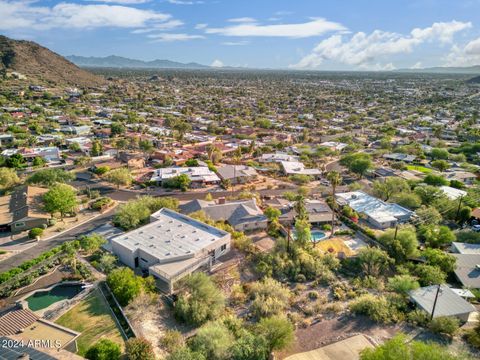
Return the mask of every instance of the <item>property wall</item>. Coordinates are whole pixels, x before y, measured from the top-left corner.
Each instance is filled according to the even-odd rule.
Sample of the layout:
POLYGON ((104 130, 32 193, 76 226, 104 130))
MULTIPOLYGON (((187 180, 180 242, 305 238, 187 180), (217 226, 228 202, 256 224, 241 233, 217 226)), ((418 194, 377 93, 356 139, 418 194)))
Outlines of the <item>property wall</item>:
POLYGON ((14 222, 11 225, 11 231, 14 232, 29 230, 33 228, 37 227, 41 228, 45 223, 45 226, 48 222, 48 219, 42 218, 36 218, 34 219, 30 219, 14 222))
POLYGON ((117 242, 113 239, 112 238, 111 244, 113 253, 118 256, 119 260, 126 265, 132 268, 132 270, 135 266, 134 261, 134 259, 136 255, 136 251, 133 251, 133 252, 129 249, 123 246, 118 242, 117 242))

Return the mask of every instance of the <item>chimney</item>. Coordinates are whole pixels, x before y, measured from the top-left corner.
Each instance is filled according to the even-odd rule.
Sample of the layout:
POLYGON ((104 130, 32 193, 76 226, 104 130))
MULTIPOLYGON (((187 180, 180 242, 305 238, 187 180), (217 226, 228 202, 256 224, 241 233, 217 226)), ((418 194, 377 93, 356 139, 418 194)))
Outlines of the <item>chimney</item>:
POLYGON ((225 204, 226 202, 226 201, 225 197, 220 198, 218 200, 218 204, 225 204))

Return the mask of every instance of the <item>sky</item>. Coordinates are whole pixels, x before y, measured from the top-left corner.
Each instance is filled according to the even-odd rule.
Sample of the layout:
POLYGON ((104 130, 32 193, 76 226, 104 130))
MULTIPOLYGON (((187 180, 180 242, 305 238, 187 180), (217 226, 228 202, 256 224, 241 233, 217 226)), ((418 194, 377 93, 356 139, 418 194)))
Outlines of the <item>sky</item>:
POLYGON ((0 34, 15 38, 35 41, 62 55, 102 56, 115 55, 144 60, 165 59, 183 62, 193 62, 220 67, 225 66, 310 70, 391 70, 401 68, 420 68, 436 66, 463 66, 480 65, 480 0, 74 0, 0 0, 0 34))

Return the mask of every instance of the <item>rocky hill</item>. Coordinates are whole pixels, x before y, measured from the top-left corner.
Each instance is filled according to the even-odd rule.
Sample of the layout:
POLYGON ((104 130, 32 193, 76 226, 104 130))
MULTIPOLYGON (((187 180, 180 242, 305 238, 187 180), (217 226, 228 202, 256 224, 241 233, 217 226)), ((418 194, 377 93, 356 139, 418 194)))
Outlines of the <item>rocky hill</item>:
POLYGON ((0 36, 0 76, 9 77, 14 77, 21 80, 26 78, 29 84, 37 84, 51 86, 61 86, 94 87, 105 84, 105 79, 80 68, 75 65, 63 57, 36 43, 29 41, 24 41, 14 40, 4 36, 0 36))

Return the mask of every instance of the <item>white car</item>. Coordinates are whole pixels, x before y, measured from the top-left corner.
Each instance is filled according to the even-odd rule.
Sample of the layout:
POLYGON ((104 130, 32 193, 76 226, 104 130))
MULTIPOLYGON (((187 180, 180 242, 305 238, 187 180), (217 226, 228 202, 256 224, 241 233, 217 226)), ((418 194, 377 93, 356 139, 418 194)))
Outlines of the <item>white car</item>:
POLYGON ((473 225, 472 228, 472 230, 476 232, 480 232, 480 225, 473 225))

